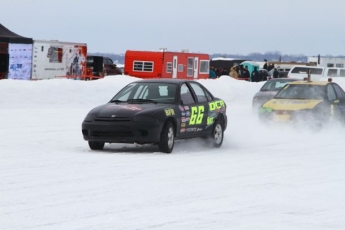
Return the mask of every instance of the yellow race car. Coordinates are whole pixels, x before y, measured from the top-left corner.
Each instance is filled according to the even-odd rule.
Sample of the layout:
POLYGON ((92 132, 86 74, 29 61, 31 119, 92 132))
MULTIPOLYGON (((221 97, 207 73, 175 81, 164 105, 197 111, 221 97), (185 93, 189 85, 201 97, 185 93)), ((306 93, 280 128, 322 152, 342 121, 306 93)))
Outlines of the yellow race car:
POLYGON ((345 123, 345 92, 339 85, 331 81, 307 81, 298 81, 289 83, 278 92, 275 97, 262 105, 259 110, 259 117, 264 120, 268 120, 280 122, 296 122, 309 123, 321 125, 330 121, 339 120, 345 123))

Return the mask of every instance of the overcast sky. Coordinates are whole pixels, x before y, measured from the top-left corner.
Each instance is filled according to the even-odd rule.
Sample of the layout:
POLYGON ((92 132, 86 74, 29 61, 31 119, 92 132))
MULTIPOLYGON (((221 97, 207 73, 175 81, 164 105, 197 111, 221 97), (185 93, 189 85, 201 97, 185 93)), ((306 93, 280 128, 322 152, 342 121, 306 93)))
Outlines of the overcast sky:
POLYGON ((17 34, 35 39, 55 40, 87 43, 89 52, 123 53, 127 50, 157 50, 162 47, 172 51, 187 49, 193 52, 240 54, 244 55, 255 52, 263 53, 277 50, 283 54, 326 55, 345 55, 345 0, 213 0, 68 0, 1 0, 1 7, 0 22, 17 34))

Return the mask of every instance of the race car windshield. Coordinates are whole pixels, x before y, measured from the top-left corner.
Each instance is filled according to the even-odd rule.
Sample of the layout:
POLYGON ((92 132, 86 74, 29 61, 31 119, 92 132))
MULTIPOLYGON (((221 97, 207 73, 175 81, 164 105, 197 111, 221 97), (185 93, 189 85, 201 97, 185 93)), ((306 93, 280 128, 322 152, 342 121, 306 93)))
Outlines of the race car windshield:
POLYGON ((289 85, 285 87, 285 88, 278 92, 278 94, 273 98, 280 99, 298 99, 317 100, 325 100, 326 90, 325 86, 313 85, 289 85))
POLYGON ((177 85, 167 83, 149 82, 139 82, 137 83, 133 83, 128 85, 112 98, 111 101, 119 101, 131 103, 153 103, 151 102, 160 103, 172 103, 175 99, 177 85))
POLYGON ((283 79, 279 80, 277 80, 267 81, 262 87, 260 91, 278 91, 282 88, 288 83, 292 81, 284 79, 283 79))

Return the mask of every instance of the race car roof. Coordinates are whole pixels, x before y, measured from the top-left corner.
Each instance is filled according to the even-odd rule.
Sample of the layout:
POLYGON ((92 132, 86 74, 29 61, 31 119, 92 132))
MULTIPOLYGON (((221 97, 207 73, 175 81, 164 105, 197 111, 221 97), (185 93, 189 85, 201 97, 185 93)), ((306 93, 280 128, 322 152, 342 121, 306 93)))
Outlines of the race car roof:
POLYGON ((293 85, 321 85, 323 86, 328 84, 330 82, 324 81, 309 81, 311 82, 305 81, 295 81, 288 84, 293 85))
POLYGON ((134 82, 137 83, 141 83, 139 82, 148 83, 146 82, 155 83, 171 83, 178 84, 182 82, 194 82, 194 80, 184 79, 171 79, 163 78, 165 79, 159 78, 157 79, 148 79, 138 80, 134 82))

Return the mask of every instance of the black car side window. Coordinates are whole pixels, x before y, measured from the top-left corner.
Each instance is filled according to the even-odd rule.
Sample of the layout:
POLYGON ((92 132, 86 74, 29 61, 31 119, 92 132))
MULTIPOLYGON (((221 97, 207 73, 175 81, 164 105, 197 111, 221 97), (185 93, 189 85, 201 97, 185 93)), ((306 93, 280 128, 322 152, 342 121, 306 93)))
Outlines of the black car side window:
POLYGON ((181 91, 180 91, 182 103, 185 104, 191 104, 195 103, 195 101, 187 85, 186 84, 182 84, 181 87, 181 91))
POLYGON ((210 93, 205 89, 205 93, 208 101, 212 101, 213 99, 210 93))
POLYGON ((207 100, 207 98, 204 91, 198 84, 194 83, 190 83, 190 84, 194 91, 197 97, 199 103, 200 102, 206 102, 207 100))
POLYGON ((345 98, 344 91, 336 84, 332 84, 335 90, 338 97, 338 99, 344 99, 345 98))
POLYGON ((335 92, 331 84, 330 83, 327 87, 327 96, 329 101, 333 101, 337 99, 336 93, 335 92))
POLYGON ((113 61, 108 58, 104 58, 104 62, 102 62, 106 65, 112 65, 113 63, 111 62, 113 61))

